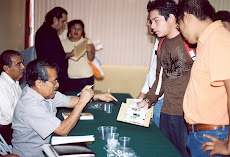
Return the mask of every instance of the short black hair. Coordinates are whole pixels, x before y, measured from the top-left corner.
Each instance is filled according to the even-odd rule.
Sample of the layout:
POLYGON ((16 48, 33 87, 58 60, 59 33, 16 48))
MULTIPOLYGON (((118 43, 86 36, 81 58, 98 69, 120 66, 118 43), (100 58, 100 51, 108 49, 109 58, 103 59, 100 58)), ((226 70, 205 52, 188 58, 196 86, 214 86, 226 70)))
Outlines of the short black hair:
POLYGON ((26 72, 26 81, 27 83, 30 87, 35 85, 35 81, 38 80, 40 80, 44 82, 44 84, 47 80, 48 82, 49 77, 47 71, 47 67, 50 68, 56 69, 57 73, 58 72, 58 68, 56 64, 56 63, 46 60, 41 60, 37 59, 33 61, 32 61, 27 65, 26 72))
POLYGON ((225 22, 230 22, 230 12, 225 10, 221 10, 221 11, 216 12, 215 17, 215 22, 217 20, 221 20, 222 22, 227 21, 225 22))
POLYGON ((173 14, 177 19, 177 5, 175 1, 173 0, 156 0, 154 1, 149 1, 147 5, 147 9, 149 13, 154 10, 157 10, 158 11, 160 15, 164 16, 165 20, 167 21, 169 17, 170 14, 173 14))
POLYGON ((45 22, 46 22, 51 25, 53 24, 53 19, 55 16, 58 20, 62 18, 62 14, 64 14, 68 15, 68 13, 64 8, 60 7, 56 7, 54 8, 47 13, 45 17, 45 22))
POLYGON ((3 68, 4 65, 6 65, 10 67, 12 66, 12 64, 11 57, 16 56, 21 56, 19 52, 14 50, 5 50, 0 56, 0 72, 4 71, 3 68))
POLYGON ((203 21, 209 18, 212 20, 214 20, 215 14, 215 10, 213 6, 212 6, 208 0, 182 0, 178 5, 178 20, 183 20, 184 16, 184 12, 187 12, 189 14, 193 14, 197 18, 202 21, 203 21))
POLYGON ((82 33, 83 38, 85 38, 84 24, 82 20, 75 19, 77 20, 73 20, 69 22, 68 23, 68 28, 67 37, 69 37, 71 27, 76 24, 82 25, 81 26, 83 30, 82 33))

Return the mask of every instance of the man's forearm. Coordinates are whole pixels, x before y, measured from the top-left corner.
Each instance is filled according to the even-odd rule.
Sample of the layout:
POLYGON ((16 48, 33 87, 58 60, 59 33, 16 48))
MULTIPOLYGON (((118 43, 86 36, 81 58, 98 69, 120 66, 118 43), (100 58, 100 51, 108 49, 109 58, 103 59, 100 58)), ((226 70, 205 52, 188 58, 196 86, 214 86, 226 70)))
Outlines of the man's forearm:
POLYGON ((80 115, 85 105, 85 103, 81 102, 79 102, 75 107, 71 113, 65 120, 61 122, 60 126, 54 131, 55 133, 61 136, 65 136, 71 131, 78 121, 80 117, 80 115))

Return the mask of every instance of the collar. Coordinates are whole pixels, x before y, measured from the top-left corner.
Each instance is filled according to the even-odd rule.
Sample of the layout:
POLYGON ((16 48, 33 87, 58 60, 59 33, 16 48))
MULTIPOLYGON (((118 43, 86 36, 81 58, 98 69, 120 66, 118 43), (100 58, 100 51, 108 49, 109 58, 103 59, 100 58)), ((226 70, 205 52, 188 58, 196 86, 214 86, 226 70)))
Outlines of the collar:
POLYGON ((219 27, 223 27, 223 25, 221 21, 219 20, 217 21, 216 21, 209 25, 204 31, 201 35, 198 40, 199 42, 203 43, 208 39, 210 34, 215 31, 217 31, 215 30, 219 27))
POLYGON ((74 42, 70 41, 69 37, 68 40, 70 43, 79 44, 85 41, 87 39, 82 37, 79 39, 79 40, 74 42))
POLYGON ((3 72, 2 71, 1 75, 8 83, 13 84, 19 84, 19 81, 17 81, 15 82, 7 73, 3 72))
POLYGON ((177 39, 182 37, 180 32, 179 34, 172 38, 169 38, 169 39, 165 37, 165 40, 172 41, 177 40, 177 39))
POLYGON ((49 24, 46 22, 43 23, 44 26, 49 28, 56 33, 59 32, 49 24))
POLYGON ((34 97, 39 101, 40 101, 40 102, 44 100, 45 101, 47 100, 41 95, 33 89, 31 88, 27 85, 26 85, 23 90, 24 90, 28 93, 34 97))

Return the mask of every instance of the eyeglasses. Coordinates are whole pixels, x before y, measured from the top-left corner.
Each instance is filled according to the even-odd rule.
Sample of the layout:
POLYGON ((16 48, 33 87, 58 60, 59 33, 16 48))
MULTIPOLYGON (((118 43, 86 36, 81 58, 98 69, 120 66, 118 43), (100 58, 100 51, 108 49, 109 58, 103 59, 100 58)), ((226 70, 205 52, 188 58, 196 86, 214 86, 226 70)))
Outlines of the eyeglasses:
POLYGON ((55 80, 51 81, 47 80, 47 82, 51 82, 54 86, 55 85, 58 83, 58 80, 55 80))

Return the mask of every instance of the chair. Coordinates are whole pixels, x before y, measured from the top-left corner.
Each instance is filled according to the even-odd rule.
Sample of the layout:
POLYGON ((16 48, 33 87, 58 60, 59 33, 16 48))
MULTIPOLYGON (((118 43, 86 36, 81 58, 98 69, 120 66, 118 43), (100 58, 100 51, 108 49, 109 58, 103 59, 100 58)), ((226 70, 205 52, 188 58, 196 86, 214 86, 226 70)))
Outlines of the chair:
POLYGON ((9 153, 12 153, 12 147, 8 145, 0 133, 0 155, 7 155, 9 151, 9 153))

